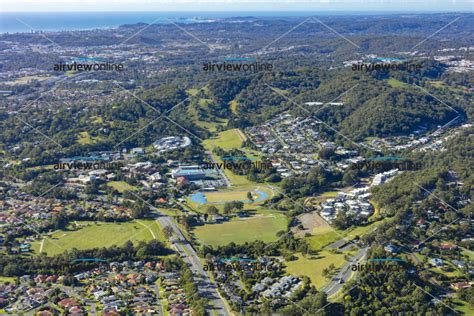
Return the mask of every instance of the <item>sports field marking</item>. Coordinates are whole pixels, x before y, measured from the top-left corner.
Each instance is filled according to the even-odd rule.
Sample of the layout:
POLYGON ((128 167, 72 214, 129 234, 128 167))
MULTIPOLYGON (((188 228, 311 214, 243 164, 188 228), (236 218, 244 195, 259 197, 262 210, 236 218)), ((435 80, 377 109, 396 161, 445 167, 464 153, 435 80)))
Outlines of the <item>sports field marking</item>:
POLYGON ((137 220, 137 223, 147 228, 151 234, 154 240, 155 238, 156 240, 156 236, 155 234, 150 228, 150 227, 137 220))
POLYGON ((42 253, 43 251, 44 243, 46 238, 47 237, 43 238, 40 246, 39 253, 42 253))

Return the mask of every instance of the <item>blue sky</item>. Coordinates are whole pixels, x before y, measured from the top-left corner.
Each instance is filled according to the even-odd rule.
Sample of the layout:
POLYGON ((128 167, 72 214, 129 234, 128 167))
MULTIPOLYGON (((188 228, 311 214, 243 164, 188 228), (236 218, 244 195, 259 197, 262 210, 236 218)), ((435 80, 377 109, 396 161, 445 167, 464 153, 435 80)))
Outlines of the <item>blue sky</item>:
POLYGON ((154 11, 349 11, 353 12, 370 11, 468 11, 473 12, 474 6, 474 0, 285 0, 259 0, 255 1, 245 0, 2 0, 0 6, 0 12, 60 12, 83 11, 143 11, 147 12, 154 11))

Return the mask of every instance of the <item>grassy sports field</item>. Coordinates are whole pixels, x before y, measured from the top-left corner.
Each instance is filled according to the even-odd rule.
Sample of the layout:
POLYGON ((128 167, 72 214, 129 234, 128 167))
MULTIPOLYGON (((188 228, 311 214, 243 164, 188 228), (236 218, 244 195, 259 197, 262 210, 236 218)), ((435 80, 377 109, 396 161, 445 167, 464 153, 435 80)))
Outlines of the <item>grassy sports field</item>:
POLYGON ((204 196, 206 201, 204 204, 197 202, 195 197, 196 193, 187 197, 187 202, 191 207, 199 212, 205 212, 208 207, 212 205, 218 208, 221 213, 225 202, 236 201, 244 201, 244 210, 253 210, 257 208, 266 200, 273 197, 276 194, 273 190, 265 186, 252 186, 250 187, 240 187, 233 190, 225 190, 210 192, 201 192, 204 196), (252 191, 254 199, 254 202, 248 202, 247 193, 252 191))
POLYGON ((238 201, 247 199, 247 192, 245 191, 231 191, 227 192, 207 192, 205 193, 206 199, 209 203, 222 202, 232 201, 234 200, 238 201))
POLYGON ((275 240, 278 238, 276 234, 278 231, 285 230, 287 225, 287 220, 284 215, 277 213, 269 213, 264 215, 260 214, 252 217, 240 219, 234 219, 230 221, 219 224, 209 224, 196 227, 194 231, 196 237, 204 243, 214 246, 225 245, 231 242, 235 242, 236 244, 240 244, 257 240, 261 240, 265 242, 270 242, 275 240))
POLYGON ((122 223, 111 223, 83 221, 77 223, 82 228, 72 231, 66 231, 60 230, 53 232, 51 236, 44 239, 44 241, 40 240, 32 243, 32 247, 35 253, 44 252, 50 255, 55 255, 74 248, 80 249, 87 249, 99 247, 109 247, 113 245, 121 245, 128 240, 135 242, 142 241, 148 241, 153 239, 157 239, 162 241, 166 240, 158 223, 153 220, 137 220, 137 221, 122 223))

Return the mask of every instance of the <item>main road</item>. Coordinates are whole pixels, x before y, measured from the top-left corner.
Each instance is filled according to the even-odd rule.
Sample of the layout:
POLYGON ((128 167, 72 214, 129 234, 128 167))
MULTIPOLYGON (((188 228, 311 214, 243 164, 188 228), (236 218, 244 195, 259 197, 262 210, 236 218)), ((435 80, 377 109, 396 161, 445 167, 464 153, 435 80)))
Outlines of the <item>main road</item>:
POLYGON ((368 250, 368 246, 364 248, 360 248, 358 252, 354 255, 350 261, 343 265, 339 272, 327 286, 322 289, 327 295, 329 297, 335 294, 343 287, 344 283, 348 281, 354 272, 350 267, 354 264, 360 263, 366 255, 368 250))
POLYGON ((232 314, 227 307, 223 297, 218 292, 216 284, 212 282, 209 276, 204 269, 196 252, 184 236, 175 221, 169 216, 162 213, 155 207, 150 207, 157 215, 156 219, 160 224, 162 228, 167 226, 171 227, 173 231, 173 235, 170 240, 175 249, 189 266, 194 276, 199 293, 204 297, 209 298, 211 304, 213 308, 208 310, 211 315, 213 310, 216 311, 218 316, 224 315, 227 316, 232 314))

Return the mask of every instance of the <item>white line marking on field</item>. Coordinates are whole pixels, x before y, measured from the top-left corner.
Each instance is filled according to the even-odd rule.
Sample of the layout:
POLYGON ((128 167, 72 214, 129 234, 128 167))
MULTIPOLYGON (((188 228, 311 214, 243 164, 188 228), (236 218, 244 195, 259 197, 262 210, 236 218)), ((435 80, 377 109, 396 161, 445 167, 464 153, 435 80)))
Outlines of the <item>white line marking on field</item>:
POLYGON ((39 252, 42 253, 43 251, 44 243, 46 238, 47 237, 43 238, 40 246, 39 252))
POLYGON ((157 239, 155 234, 150 228, 150 227, 139 221, 137 221, 137 223, 147 228, 152 235, 153 237, 153 239, 157 239))

